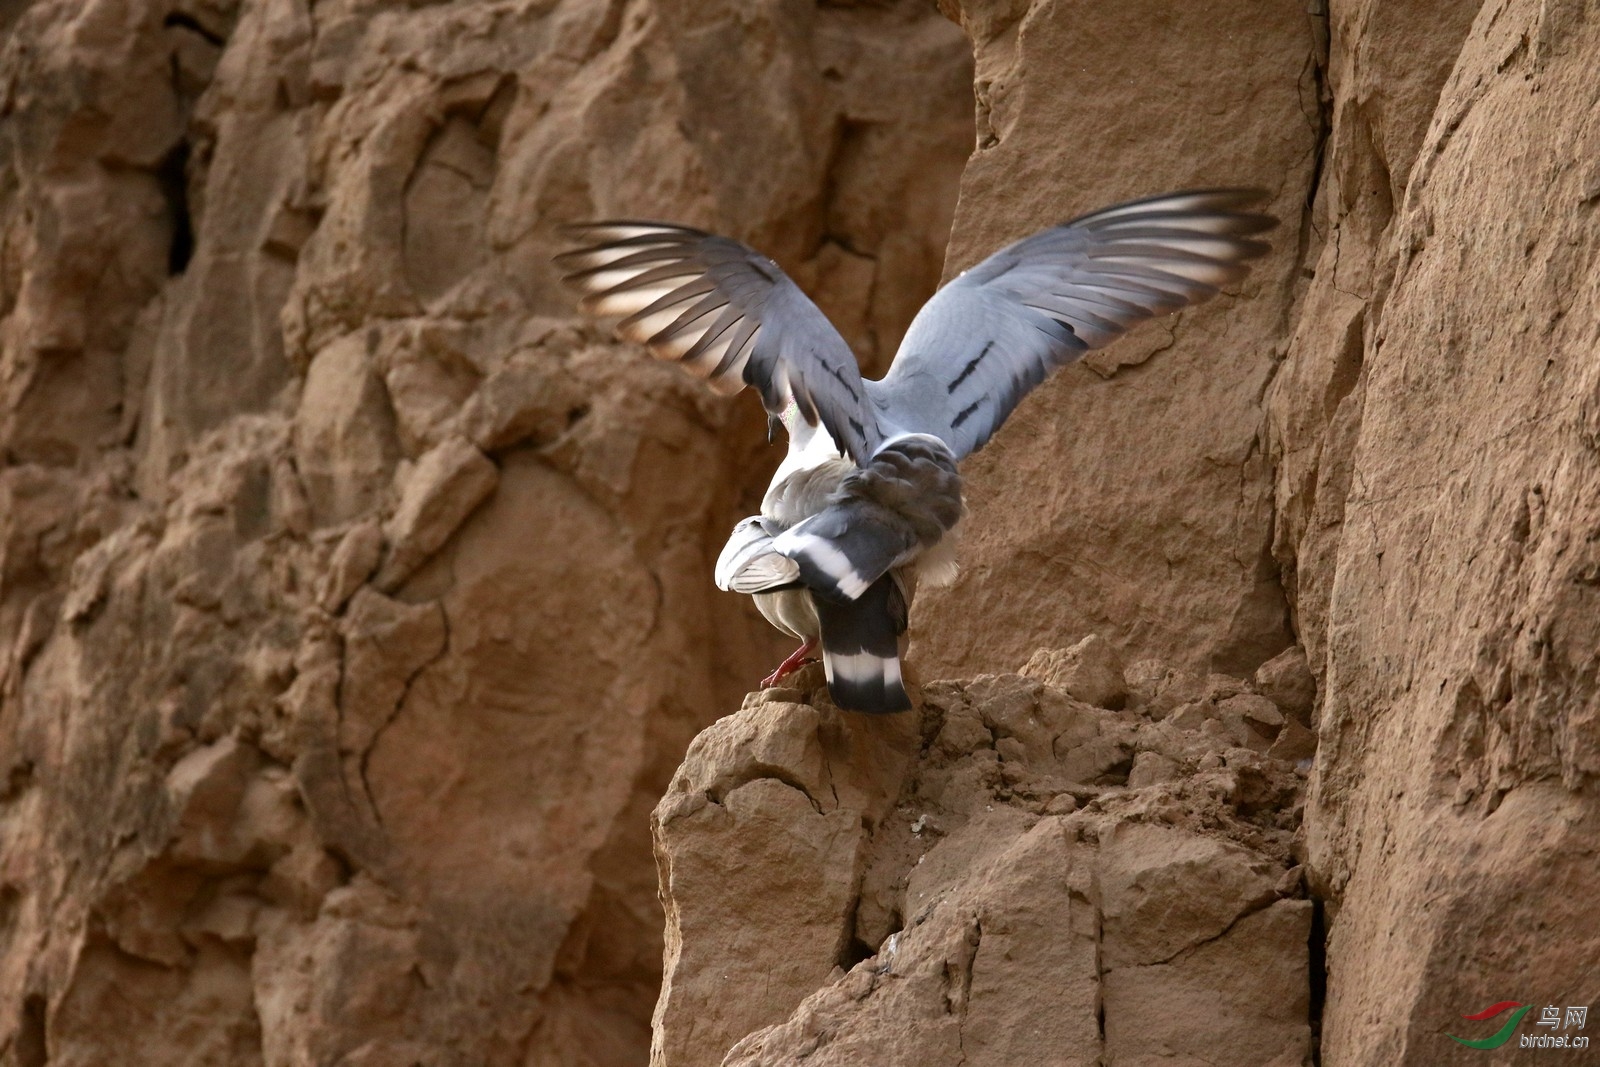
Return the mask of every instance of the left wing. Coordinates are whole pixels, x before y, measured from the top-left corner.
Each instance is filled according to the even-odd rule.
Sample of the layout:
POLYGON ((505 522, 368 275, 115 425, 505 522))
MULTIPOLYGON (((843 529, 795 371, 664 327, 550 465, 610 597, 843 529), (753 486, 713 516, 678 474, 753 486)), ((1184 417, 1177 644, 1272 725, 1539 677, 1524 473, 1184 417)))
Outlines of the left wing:
POLYGON ((556 257, 557 265, 569 270, 563 280, 585 292, 581 307, 594 315, 626 315, 617 328, 624 337, 644 344, 659 358, 677 361, 722 393, 736 393, 748 383, 756 387, 770 416, 780 416, 791 398, 809 426, 821 421, 836 444, 862 465, 882 440, 853 352, 827 318, 773 261, 737 241, 687 227, 643 221, 604 221, 568 227, 573 236, 594 243, 556 257))

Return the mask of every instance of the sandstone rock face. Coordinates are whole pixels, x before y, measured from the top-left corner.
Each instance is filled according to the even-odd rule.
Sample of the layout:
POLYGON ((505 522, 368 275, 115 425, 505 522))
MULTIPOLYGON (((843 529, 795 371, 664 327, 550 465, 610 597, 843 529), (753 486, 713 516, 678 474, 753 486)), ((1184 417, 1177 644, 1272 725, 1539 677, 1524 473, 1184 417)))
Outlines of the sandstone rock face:
POLYGON ((939 276, 961 167, 971 146, 970 52, 957 27, 924 6, 488 0, 405 6, 361 0, 43 0, 0 8, 0 706, 0 1063, 39 1064, 636 1064, 646 1059, 663 943, 647 819, 691 737, 760 675, 782 642, 705 577, 729 525, 754 504, 764 480, 760 419, 579 323, 549 264, 560 222, 606 214, 668 216, 754 239, 812 287, 867 359, 881 363, 939 276))
POLYGON ((1502 999, 1588 1005, 1600 988, 1600 931, 1591 902, 1568 888, 1590 877, 1600 823, 1594 800, 1600 648, 1597 540, 1596 361, 1596 147, 1600 142, 1592 73, 1600 59, 1600 19, 1585 5, 1490 4, 1478 11, 1353 5, 1334 26, 1352 44, 1335 58, 1330 181, 1318 198, 1329 234, 1275 406, 1284 423, 1283 491, 1298 503, 1280 531, 1279 550, 1296 554, 1301 620, 1323 686, 1320 748, 1307 821, 1315 883, 1338 904, 1330 930, 1324 1063, 1466 1063, 1477 1053, 1441 1038, 1465 1014, 1502 999), (1308 387, 1344 396, 1318 414, 1308 387))
POLYGON ((1118 713, 1086 704, 1055 685, 1013 674, 927 686, 922 717, 875 718, 838 712, 818 688, 807 702, 756 702, 699 735, 655 814, 656 848, 669 917, 666 983, 657 1010, 653 1064, 953 1064, 1217 1062, 1301 1065, 1311 1050, 1308 948, 1313 913, 1291 855, 1305 771, 1239 747, 1214 718, 1191 730, 1152 720, 1141 707, 1118 713))
POLYGON ((1092 13, 1073 4, 964 1, 946 4, 972 38, 977 63, 978 147, 965 172, 946 274, 963 269, 1012 238, 1129 196, 1187 187, 1231 184, 1263 187, 1283 224, 1274 251, 1237 290, 1173 319, 1163 319, 1052 379, 1019 407, 996 440, 964 466, 969 506, 958 582, 923 599, 917 650, 940 675, 969 674, 1023 662, 1036 647, 1067 645, 1098 632, 1129 661, 1152 657, 1190 668, 1248 673, 1292 642, 1284 593, 1270 555, 1274 473, 1265 459, 1263 394, 1282 357, 1283 329, 1296 295, 1297 233, 1316 158, 1316 42, 1302 4, 1139 1, 1092 13))
MULTIPOLYGON (((1594 853, 1594 717, 1600 658, 1594 627, 1594 327, 1594 68, 1600 57, 1596 16, 1590 4, 1388 4, 1334 0, 1325 20, 1283 7, 1281 32, 1309 34, 1301 80, 1310 175, 1281 167, 1261 183, 1310 202, 1284 276, 1282 314, 1260 326, 1271 350, 1249 403, 1231 409, 1212 392, 1225 379, 1180 367, 1183 343, 1146 365, 1186 408, 1169 442, 1148 415, 1110 426, 1077 402, 1069 373, 1023 409, 974 470, 965 584, 925 603, 923 651, 967 672, 1004 650, 1016 662, 1055 625, 1061 645, 1102 629, 1129 661, 1128 686, 1181 726, 1217 713, 1241 744, 1273 715, 1208 685, 1206 666, 1248 671, 1284 721, 1267 748, 1288 760, 1315 757, 1304 847, 1313 891, 1329 903, 1323 1064, 1465 1063, 1482 1054, 1447 1040, 1464 1014, 1505 998, 1588 1005, 1600 989, 1592 907, 1569 889, 1594 853), (1221 514, 1239 515, 1236 546, 1266 535, 1298 644, 1275 656, 1272 641, 1219 645, 1220 604, 1245 601, 1189 566, 1195 558, 1244 570, 1252 552, 1175 552, 1221 514), (1209 432, 1228 424, 1253 440, 1242 463, 1197 468, 1234 474, 1227 488, 1162 476, 1209 432), (1038 443, 1042 427, 1053 441, 1077 442, 1091 428, 1101 451, 1063 463, 1038 443), (1126 486, 1161 486, 1162 499, 1128 501, 1126 486), (1210 519, 1178 517, 1191 491, 1210 519), (999 502, 993 528, 983 528, 984 492, 999 502), (1166 647, 1160 627, 1205 603, 1175 627, 1166 647), (1108 500, 1119 512, 1090 525, 1108 500)), ((1064 182, 1011 182, 1019 174, 1073 174, 1107 142, 1141 174, 1212 157, 1173 149, 1177 138, 1205 129, 1212 144, 1247 134, 1268 97, 1177 121, 1150 121, 1206 100, 1208 64, 1271 36, 1270 9, 1118 9, 1090 16, 1061 4, 951 3, 978 54, 980 148, 965 176, 950 268, 1057 212, 1027 202, 1061 193, 1064 182), (1206 20, 1177 75, 1161 76, 1163 28, 1193 11, 1206 20), (1077 58, 1032 71, 1030 56, 1077 58), (1082 116, 1081 136, 1047 143, 1082 116), (1252 20, 1221 43, 1229 17, 1252 20)), ((1261 61, 1228 66, 1233 85, 1275 68, 1261 61)), ((1222 313, 1220 302, 1181 319, 1183 342, 1192 321, 1222 313)), ((1271 293, 1227 311, 1239 323, 1271 293)))
POLYGON ((1444 1035, 1497 1000, 1593 1005, 1600 983, 1592 882, 1600 726, 1600 372, 1596 368, 1600 15, 1585 1, 1072 4, 1046 0, 800 0, 21 0, 0 9, 0 1065, 207 1064, 1067 1063, 1440 1064, 1483 1060, 1444 1035), (727 403, 575 317, 549 263, 560 221, 611 214, 666 217, 750 239, 795 275, 876 373, 933 286, 1013 238, 1122 197, 1189 184, 1259 184, 1282 221, 1273 252, 1242 285, 1058 375, 968 465, 962 578, 916 603, 909 668, 928 683, 918 715, 880 721, 839 714, 810 674, 722 715, 787 648, 747 602, 712 591, 709 569, 731 522, 754 509, 773 463, 753 402, 727 403))

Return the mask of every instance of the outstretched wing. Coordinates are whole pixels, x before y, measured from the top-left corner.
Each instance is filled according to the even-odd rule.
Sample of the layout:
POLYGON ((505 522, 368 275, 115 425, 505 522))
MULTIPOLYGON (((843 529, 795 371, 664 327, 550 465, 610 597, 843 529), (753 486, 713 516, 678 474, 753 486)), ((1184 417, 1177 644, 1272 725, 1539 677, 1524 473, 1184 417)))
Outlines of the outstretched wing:
POLYGON ((1021 399, 1053 370, 1107 344, 1143 320, 1200 302, 1247 274, 1246 262, 1267 252, 1269 245, 1254 237, 1278 224, 1276 218, 1248 210, 1266 197, 1260 190, 1218 189, 1173 193, 1114 206, 1025 238, 992 255, 945 286, 916 315, 885 378, 868 386, 886 431, 924 432, 944 439, 959 459, 983 446, 1021 399))
POLYGON ((568 231, 587 245, 556 257, 556 264, 569 272, 563 279, 585 293, 581 306, 593 315, 625 315, 617 330, 625 337, 646 345, 659 358, 678 361, 721 393, 736 393, 747 384, 756 387, 769 414, 780 415, 791 398, 808 424, 822 423, 834 441, 858 463, 864 463, 882 439, 852 351, 830 322, 773 261, 739 242, 686 227, 645 221, 605 221, 571 226, 568 231))

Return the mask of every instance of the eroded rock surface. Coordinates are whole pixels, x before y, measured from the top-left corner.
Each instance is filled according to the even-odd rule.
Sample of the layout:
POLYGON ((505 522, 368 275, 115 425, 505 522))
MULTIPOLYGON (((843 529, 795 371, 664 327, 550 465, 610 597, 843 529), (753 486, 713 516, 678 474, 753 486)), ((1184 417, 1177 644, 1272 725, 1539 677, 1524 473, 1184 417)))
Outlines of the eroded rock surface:
POLYGON ((1579 1006, 1600 998, 1600 926, 1578 886, 1590 877, 1600 841, 1594 786, 1600 771, 1600 564, 1595 335, 1600 309, 1595 151, 1600 141, 1592 72, 1600 61, 1600 19, 1591 5, 1494 2, 1475 8, 1350 4, 1334 26, 1351 44, 1334 55, 1334 131, 1319 212, 1328 235, 1274 407, 1283 421, 1285 511, 1278 551, 1297 560, 1299 616, 1322 687, 1319 752, 1307 817, 1313 884, 1337 904, 1330 929, 1325 1064, 1466 1064, 1481 1054, 1442 1037, 1467 1026, 1458 1017, 1504 998, 1579 1006))
POLYGON ((1035 0, 853 3, 745 0, 20 0, 0 8, 0 1064, 639 1064, 656 1005, 658 1061, 1033 1062, 1034 1040, 1084 1062, 1303 1062, 1313 1036, 1328 1067, 1480 1062, 1443 1035, 1467 1012, 1507 998, 1575 1005, 1600 1001, 1594 905, 1597 649, 1596 173, 1600 16, 1584 1, 1072 4, 1035 0), (934 283, 1020 235, 1130 194, 1222 182, 1262 185, 1284 226, 1249 281, 1058 376, 969 465, 963 577, 917 603, 910 671, 970 680, 928 686, 921 722, 838 716, 804 679, 711 728, 673 779, 689 742, 787 649, 744 600, 714 596, 706 576, 730 523, 755 508, 769 466, 760 419, 575 319, 549 265, 558 221, 608 214, 659 215, 736 234, 776 256, 877 372, 934 283), (1306 981, 1308 893, 1326 916, 1326 1008, 1306 981), (649 818, 663 791, 657 837, 669 906, 666 997, 649 818), (1299 769, 1313 762, 1297 841, 1299 769))
POLYGON ((1201 307, 1146 325, 1118 344, 1060 373, 1019 406, 995 441, 962 466, 969 502, 959 581, 924 597, 914 649, 940 676, 967 676, 1021 663, 1035 649, 1098 633, 1130 662, 1149 657, 1193 669, 1247 673, 1293 642, 1283 588, 1270 555, 1274 471, 1264 457, 1263 393, 1282 357, 1284 324, 1295 304, 1300 224, 1317 157, 1317 40, 1303 5, 1139 0, 1092 11, 1070 4, 945 0, 974 44, 979 144, 966 169, 945 272, 949 277, 1014 238, 1130 196, 1198 186, 1258 186, 1284 224, 1274 235, 1275 252, 1234 289, 1201 307))
MULTIPOLYGON (((1236 1064, 1309 1063, 1312 1035, 1308 955, 1314 914, 1292 855, 1308 761, 1297 765, 1254 752, 1249 729, 1227 722, 1226 703, 1254 693, 1237 680, 1214 675, 1197 695, 1192 727, 1145 701, 1119 712, 1081 702, 1058 685, 1015 674, 927 685, 922 715, 874 718, 833 709, 813 670, 791 692, 763 694, 698 736, 655 814, 656 849, 669 920, 666 983, 657 1007, 653 1064, 952 1064, 1213 1062, 1219 1048, 1236 1064)), ((1066 657, 1041 651, 1034 663, 1066 657)))
POLYGON ((663 947, 647 818, 691 737, 768 667, 781 643, 744 603, 718 597, 705 578, 728 526, 753 506, 764 481, 760 419, 577 320, 549 262, 560 222, 609 214, 666 216, 755 240, 812 288, 864 355, 881 363, 939 276, 960 169, 971 144, 970 52, 958 29, 926 6, 492 0, 413 5, 354 0, 41 0, 0 7, 0 854, 0 1062, 7 1064, 636 1064, 645 1060, 663 947))

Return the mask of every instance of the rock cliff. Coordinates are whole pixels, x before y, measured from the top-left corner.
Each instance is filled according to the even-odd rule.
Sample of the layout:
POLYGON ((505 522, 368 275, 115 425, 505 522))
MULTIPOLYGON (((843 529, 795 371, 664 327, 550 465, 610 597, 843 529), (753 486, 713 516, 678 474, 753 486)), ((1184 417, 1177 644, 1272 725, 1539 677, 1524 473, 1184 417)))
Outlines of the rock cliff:
POLYGON ((1600 1002, 1600 924, 1586 890, 1600 847, 1600 362, 1599 8, 1586 0, 1068 4, 1053 0, 443 0, 15 0, 0 10, 0 1064, 479 1065, 1104 1062, 1371 1065, 1481 1062, 1446 1036, 1486 1004, 1600 1002), (877 373, 934 286, 1014 236, 1119 198, 1194 184, 1261 185, 1282 221, 1272 253, 1242 286, 1057 375, 969 465, 962 579, 918 601, 911 652, 920 712, 876 721, 832 709, 814 677, 745 698, 785 647, 749 604, 711 589, 711 561, 776 464, 754 402, 725 402, 575 317, 549 263, 562 220, 620 214, 672 218, 750 240, 794 274, 877 373))

